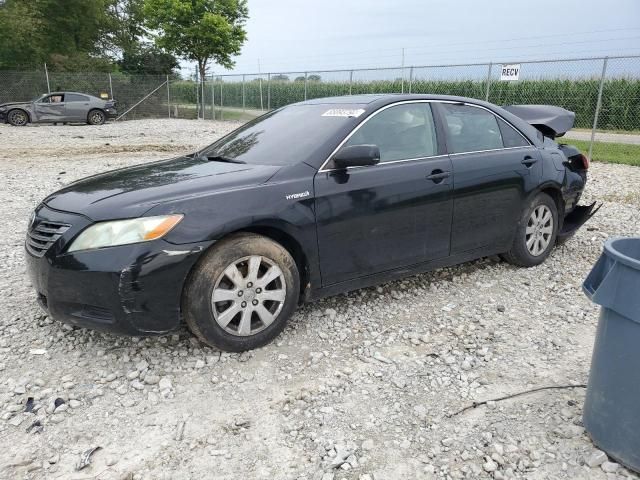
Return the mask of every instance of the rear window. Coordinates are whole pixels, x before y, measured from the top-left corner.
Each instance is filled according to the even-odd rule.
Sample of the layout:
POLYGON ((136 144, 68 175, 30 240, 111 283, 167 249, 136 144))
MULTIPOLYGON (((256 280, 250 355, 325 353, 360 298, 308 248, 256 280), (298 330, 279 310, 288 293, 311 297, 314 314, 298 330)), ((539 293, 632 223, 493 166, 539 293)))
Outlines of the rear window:
POLYGON ((317 104, 313 105, 291 105, 264 115, 248 123, 201 151, 202 156, 220 156, 250 164, 287 165, 305 161, 315 151, 328 141, 339 141, 338 134, 347 126, 356 124, 357 117, 364 112, 361 105, 338 105, 317 104))
POLYGON ((65 98, 66 102, 85 102, 89 101, 89 97, 82 95, 69 93, 65 95, 65 98))
POLYGON ((448 145, 450 153, 459 153, 498 149, 503 148, 502 135, 495 115, 483 109, 466 105, 448 104, 442 103, 448 134, 448 145))

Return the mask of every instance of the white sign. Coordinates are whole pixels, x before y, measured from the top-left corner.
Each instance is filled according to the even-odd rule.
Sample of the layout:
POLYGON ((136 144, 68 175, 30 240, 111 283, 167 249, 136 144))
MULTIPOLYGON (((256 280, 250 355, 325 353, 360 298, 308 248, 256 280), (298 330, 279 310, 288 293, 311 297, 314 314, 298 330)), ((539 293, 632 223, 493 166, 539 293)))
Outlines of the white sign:
POLYGON ((520 64, 503 64, 501 71, 501 76, 500 81, 514 81, 519 79, 520 68, 520 64))

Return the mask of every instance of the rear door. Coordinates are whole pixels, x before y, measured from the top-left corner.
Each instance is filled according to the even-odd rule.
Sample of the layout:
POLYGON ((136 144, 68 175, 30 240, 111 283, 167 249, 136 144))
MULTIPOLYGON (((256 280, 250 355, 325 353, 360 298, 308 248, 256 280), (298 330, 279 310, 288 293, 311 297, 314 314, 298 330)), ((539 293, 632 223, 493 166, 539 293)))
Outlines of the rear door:
POLYGON ((90 101, 89 97, 83 95, 71 93, 65 94, 66 113, 68 121, 86 121, 88 113, 90 101))
POLYGON ((451 158, 454 178, 451 250, 452 255, 495 247, 496 251, 509 247, 522 212, 529 192, 539 185, 542 175, 542 164, 538 150, 515 128, 487 109, 470 104, 450 103, 438 103, 438 110, 442 117, 446 132, 447 146, 451 158))
POLYGON ((429 102, 409 102, 385 107, 373 114, 350 135, 343 146, 374 144, 381 149, 381 162, 377 165, 336 170, 331 161, 316 174, 314 181, 317 233, 323 286, 447 256, 449 251, 452 204, 451 192, 452 184, 450 158, 444 154, 444 145, 438 146, 435 123, 429 102))
POLYGON ((66 115, 65 94, 57 93, 45 97, 38 102, 35 103, 34 108, 36 115, 37 121, 44 122, 63 122, 66 115))

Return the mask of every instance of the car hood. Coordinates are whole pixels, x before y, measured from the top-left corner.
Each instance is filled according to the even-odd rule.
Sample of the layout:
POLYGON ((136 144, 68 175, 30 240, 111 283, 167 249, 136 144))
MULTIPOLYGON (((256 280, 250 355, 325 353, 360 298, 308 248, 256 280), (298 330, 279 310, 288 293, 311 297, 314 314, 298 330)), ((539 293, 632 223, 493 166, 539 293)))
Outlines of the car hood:
POLYGON ((281 168, 277 166, 238 164, 212 161, 186 156, 116 170, 88 177, 71 184, 47 197, 43 202, 51 208, 84 215, 96 221, 121 218, 130 218, 140 216, 156 205, 190 197, 196 199, 200 196, 217 191, 231 190, 264 183, 281 168))
POLYGON ((17 107, 15 106, 25 107, 25 108, 30 106, 31 105, 30 102, 9 102, 7 103, 0 103, 0 108, 5 107, 17 107))

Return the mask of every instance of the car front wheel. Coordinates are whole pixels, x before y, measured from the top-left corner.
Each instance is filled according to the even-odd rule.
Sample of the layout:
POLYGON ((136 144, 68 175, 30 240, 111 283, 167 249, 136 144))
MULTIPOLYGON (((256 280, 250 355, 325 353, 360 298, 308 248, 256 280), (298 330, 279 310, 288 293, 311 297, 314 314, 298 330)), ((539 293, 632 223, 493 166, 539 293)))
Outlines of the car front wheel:
POLYGON ((105 123, 106 117, 104 113, 100 110, 93 110, 89 112, 88 117, 88 123, 91 125, 101 125, 105 123))
POLYGON ((13 110, 8 113, 7 118, 9 123, 14 126, 22 126, 26 125, 29 121, 29 117, 28 117, 27 113, 22 110, 13 110))
POLYGON ((189 328, 200 340, 209 345, 226 351, 239 352, 263 346, 275 338, 284 328, 288 319, 296 308, 300 290, 298 270, 295 261, 284 247, 268 238, 250 233, 241 233, 222 240, 206 253, 191 274, 184 292, 182 302, 183 315, 189 328))
POLYGON ((558 216, 557 207, 553 199, 545 193, 539 193, 532 201, 524 213, 519 223, 512 248, 503 255, 504 259, 515 265, 529 267, 541 264, 550 254, 556 243, 558 224, 558 216))

